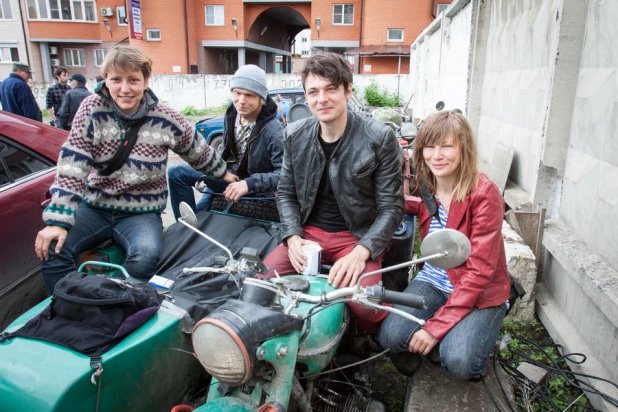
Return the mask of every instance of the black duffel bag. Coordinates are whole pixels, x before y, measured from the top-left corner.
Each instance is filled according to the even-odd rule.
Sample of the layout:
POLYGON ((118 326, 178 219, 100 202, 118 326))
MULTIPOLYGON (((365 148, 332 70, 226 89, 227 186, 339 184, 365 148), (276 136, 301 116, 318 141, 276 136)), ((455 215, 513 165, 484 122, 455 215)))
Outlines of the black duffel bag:
POLYGON ((163 299, 152 285, 146 283, 134 284, 100 275, 89 275, 79 272, 71 272, 56 284, 51 303, 39 314, 30 320, 22 327, 14 332, 1 334, 0 341, 16 337, 22 337, 43 340, 64 346, 95 359, 112 348, 131 332, 143 324, 157 312, 163 299))

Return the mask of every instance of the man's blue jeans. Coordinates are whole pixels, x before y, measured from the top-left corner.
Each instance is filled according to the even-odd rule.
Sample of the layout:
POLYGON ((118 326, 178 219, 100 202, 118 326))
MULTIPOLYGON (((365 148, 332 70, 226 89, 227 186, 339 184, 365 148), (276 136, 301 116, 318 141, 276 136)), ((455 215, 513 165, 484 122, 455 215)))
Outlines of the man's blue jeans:
MULTIPOLYGON (((482 309, 475 308, 449 331, 439 344, 439 349, 442 366, 446 371, 462 379, 478 378, 482 373, 492 348, 495 343, 505 315, 506 304, 498 306, 482 309)), ((388 348, 394 353, 408 352, 408 346, 414 333, 420 329, 420 325, 395 314, 390 313, 383 321, 377 336, 378 342, 384 349, 388 348)), ((395 308, 405 311, 420 319, 426 320, 432 317, 447 301, 449 294, 438 289, 425 281, 416 281, 409 285, 404 292, 424 296, 426 309, 415 309, 395 304, 395 308)))
POLYGON ((207 176, 206 179, 207 191, 196 205, 193 188, 199 179, 206 175, 193 169, 189 166, 185 164, 178 164, 169 167, 167 172, 170 200, 175 219, 180 218, 179 208, 179 204, 184 201, 195 211, 208 210, 212 209, 213 197, 212 193, 223 193, 229 184, 223 180, 214 178, 207 176))
POLYGON ((75 225, 69 230, 64 244, 59 254, 55 254, 56 241, 52 242, 49 249, 49 259, 41 263, 41 269, 43 280, 50 294, 52 294, 56 283, 70 272, 76 270, 75 255, 93 249, 106 241, 112 239, 125 249, 127 256, 124 266, 130 276, 141 279, 149 279, 155 272, 159 261, 162 244, 162 232, 163 228, 160 213, 153 212, 140 214, 99 209, 88 206, 82 203, 76 212, 75 225))

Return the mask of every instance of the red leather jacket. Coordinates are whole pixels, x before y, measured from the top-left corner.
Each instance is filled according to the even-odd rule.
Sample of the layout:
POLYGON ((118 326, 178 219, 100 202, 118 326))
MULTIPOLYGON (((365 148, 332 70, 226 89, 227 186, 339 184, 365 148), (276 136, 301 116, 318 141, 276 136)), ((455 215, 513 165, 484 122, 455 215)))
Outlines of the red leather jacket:
MULTIPOLYGON (((500 305, 506 302, 509 295, 510 283, 508 277, 504 245, 501 231, 504 214, 504 201, 495 184, 484 174, 480 174, 477 186, 463 202, 453 201, 450 206, 446 228, 454 228, 466 235, 471 241, 471 253, 467 261, 457 267, 446 270, 454 289, 445 305, 438 310, 433 317, 428 320, 424 328, 439 340, 475 307, 480 309, 500 305)), ((405 209, 407 214, 419 216, 420 235, 423 239, 428 233, 431 218, 421 198, 406 195, 405 209)))

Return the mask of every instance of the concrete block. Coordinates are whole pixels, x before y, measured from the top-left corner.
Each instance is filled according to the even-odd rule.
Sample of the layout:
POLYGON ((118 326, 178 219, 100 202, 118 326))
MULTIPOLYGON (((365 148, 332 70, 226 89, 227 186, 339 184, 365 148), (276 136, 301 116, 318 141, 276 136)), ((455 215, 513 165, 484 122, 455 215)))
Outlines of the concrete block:
POLYGON ((503 224, 502 231, 505 247, 506 257, 508 268, 511 274, 519 281, 526 292, 525 296, 517 300, 508 317, 513 321, 530 321, 534 319, 534 289, 537 277, 536 260, 533 251, 527 246, 523 240, 505 221, 503 224))
POLYGON ((445 411, 452 412, 467 411, 474 412, 505 411, 510 410, 498 385, 497 376, 511 400, 513 400, 513 394, 508 377, 501 367, 497 366, 497 375, 491 363, 488 366, 485 381, 488 391, 482 382, 472 382, 459 379, 449 374, 440 366, 431 364, 425 357, 420 368, 408 381, 407 402, 405 412, 426 412, 445 411), (492 396, 499 405, 499 410, 494 406, 492 396))
MULTIPOLYGON (((585 354, 587 358, 583 364, 568 363, 571 370, 581 373, 611 380, 612 371, 605 368, 615 368, 615 362, 602 360, 594 356, 594 351, 588 344, 587 340, 579 333, 578 329, 565 315, 563 310, 556 301, 542 284, 538 284, 536 296, 536 312, 555 343, 562 345, 562 353, 571 353, 575 352, 585 354)), ((618 399, 618 389, 611 384, 582 376, 581 379, 597 390, 618 399)), ((595 408, 601 411, 618 411, 618 409, 599 396, 587 393, 587 397, 595 408)))

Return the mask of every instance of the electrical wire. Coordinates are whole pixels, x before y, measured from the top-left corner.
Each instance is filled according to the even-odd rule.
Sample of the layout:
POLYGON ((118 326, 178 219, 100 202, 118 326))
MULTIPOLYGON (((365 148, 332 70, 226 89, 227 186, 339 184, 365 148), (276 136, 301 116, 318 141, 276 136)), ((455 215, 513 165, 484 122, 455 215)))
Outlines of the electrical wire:
MULTIPOLYGON (((611 405, 618 407, 618 399, 598 390, 590 383, 581 380, 580 378, 585 378, 591 381, 605 382, 618 388, 617 384, 605 378, 569 370, 560 366, 560 362, 568 361, 574 364, 583 364, 587 358, 583 353, 572 353, 562 354, 555 360, 549 353, 547 348, 555 348, 561 354, 561 345, 554 344, 550 345, 542 345, 522 337, 514 336, 513 338, 526 345, 532 350, 541 354, 540 357, 520 349, 511 349, 510 354, 510 360, 497 355, 495 350, 493 356, 493 365, 498 384, 511 412, 515 412, 517 408, 512 406, 498 374, 497 365, 501 366, 504 371, 518 387, 526 399, 531 392, 533 396, 526 400, 527 403, 537 402, 540 407, 544 402, 546 409, 548 404, 552 410, 562 412, 573 407, 578 407, 592 411, 599 411, 592 406, 579 402, 583 394, 592 394, 600 397, 611 405), (530 380, 516 369, 523 361, 543 369, 548 373, 543 382, 538 384, 530 380), (577 392, 582 393, 566 399, 562 396, 551 391, 550 382, 556 377, 561 377, 570 393, 577 392), (569 406, 564 410, 557 405, 557 401, 569 406), (545 364, 540 359, 545 359, 549 361, 545 364)), ((500 409, 493 395, 483 379, 483 384, 496 408, 500 409)))

